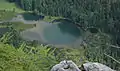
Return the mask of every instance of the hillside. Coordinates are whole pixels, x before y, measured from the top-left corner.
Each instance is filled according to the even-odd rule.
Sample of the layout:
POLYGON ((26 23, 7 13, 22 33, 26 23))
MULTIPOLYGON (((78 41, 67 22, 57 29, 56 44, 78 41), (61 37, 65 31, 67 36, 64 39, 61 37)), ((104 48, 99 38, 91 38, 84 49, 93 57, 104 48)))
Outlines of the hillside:
POLYGON ((87 61, 94 62, 98 62, 106 65, 110 67, 115 70, 120 71, 120 33, 120 1, 118 0, 63 0, 13 0, 0 0, 0 71, 49 71, 52 67, 53 66, 64 60, 70 60, 74 61, 77 65, 81 65, 85 63, 87 61), (22 36, 21 33, 25 33, 22 36), (44 41, 40 40, 44 38, 44 41))

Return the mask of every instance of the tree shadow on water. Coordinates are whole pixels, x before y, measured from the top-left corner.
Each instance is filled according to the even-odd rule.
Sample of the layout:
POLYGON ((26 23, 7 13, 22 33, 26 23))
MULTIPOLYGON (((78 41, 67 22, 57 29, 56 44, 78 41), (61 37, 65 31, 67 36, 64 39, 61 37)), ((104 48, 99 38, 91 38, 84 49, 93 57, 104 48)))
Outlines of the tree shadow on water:
POLYGON ((81 33, 80 29, 76 28, 78 27, 76 26, 71 22, 67 20, 63 19, 58 20, 60 21, 56 21, 59 23, 57 25, 61 31, 62 32, 66 34, 69 34, 75 37, 77 37, 81 36, 82 33, 81 33))
POLYGON ((31 20, 31 21, 33 20, 38 21, 36 20, 42 19, 45 17, 41 15, 37 15, 33 13, 23 13, 22 16, 23 16, 25 20, 31 20))

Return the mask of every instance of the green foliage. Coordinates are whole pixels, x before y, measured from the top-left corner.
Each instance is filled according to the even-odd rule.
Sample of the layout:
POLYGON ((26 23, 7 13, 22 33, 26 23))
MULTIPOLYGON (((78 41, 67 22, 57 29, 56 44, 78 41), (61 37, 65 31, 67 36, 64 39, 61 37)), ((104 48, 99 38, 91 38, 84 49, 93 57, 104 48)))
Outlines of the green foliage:
POLYGON ((0 38, 0 71, 49 71, 51 67, 57 63, 57 61, 54 55, 54 51, 56 50, 50 50, 52 49, 47 46, 39 45, 35 44, 32 42, 29 43, 33 44, 32 43, 34 44, 33 45, 29 45, 28 42, 24 41, 20 38, 19 33, 18 31, 11 27, 7 27, 10 28, 10 31, 6 33, 1 37, 3 38, 0 38))
POLYGON ((10 44, 14 46, 15 47, 19 47, 21 42, 22 42, 22 40, 19 34, 19 31, 18 31, 11 27, 7 27, 5 28, 9 28, 9 32, 7 32, 1 36, 3 37, 0 38, 0 42, 4 43, 5 44, 10 44))
MULTIPOLYGON (((19 1, 16 1, 16 4, 20 5, 20 7, 28 11, 32 11, 40 15, 49 15, 44 18, 43 20, 48 21, 48 22, 54 19, 59 19, 59 17, 65 17, 71 19, 72 21, 83 26, 86 30, 88 28, 94 27, 105 33, 109 33, 110 36, 108 36, 108 34, 105 34, 100 32, 96 34, 90 34, 85 35, 85 40, 86 45, 84 46, 85 47, 85 50, 81 49, 80 50, 73 50, 73 49, 63 49, 59 51, 57 51, 57 56, 55 56, 59 62, 60 60, 71 59, 76 62, 79 63, 79 59, 82 58, 86 60, 86 57, 89 61, 97 61, 97 62, 104 63, 112 67, 113 69, 117 69, 119 71, 120 65, 116 61, 113 61, 113 59, 111 59, 109 57, 104 54, 107 54, 113 57, 117 60, 120 61, 120 56, 119 57, 120 49, 117 49, 107 45, 115 44, 119 44, 120 45, 120 39, 117 39, 120 38, 120 1, 119 0, 19 0, 19 1), (86 54, 86 56, 84 56, 84 52, 86 54), (53 17, 50 17, 50 16, 53 16, 53 17), (59 17, 56 17, 56 16, 59 16, 59 17), (75 56, 78 55, 78 56, 75 56)), ((23 42, 18 38, 19 35, 15 33, 16 31, 12 31, 10 33, 6 33, 1 40, 4 44, 1 45, 1 49, 0 55, 7 52, 10 54, 4 54, 6 56, 8 55, 8 58, 7 57, 5 61, 8 61, 8 62, 4 62, 4 56, 2 57, 3 59, 1 60, 0 64, 5 66, 0 66, 1 69, 7 69, 7 68, 10 68, 9 71, 10 69, 17 69, 15 71, 19 71, 18 69, 20 69, 20 71, 44 71, 44 70, 48 71, 49 68, 47 68, 52 66, 51 64, 54 64, 54 61, 52 62, 55 59, 53 55, 47 56, 50 49, 44 49, 44 47, 43 46, 39 46, 42 47, 42 49, 37 46, 36 47, 31 47, 25 44, 26 42, 24 44, 21 44, 23 42), (14 45, 13 44, 17 45, 17 47, 19 47, 19 49, 16 49, 13 47, 14 45), (8 60, 11 60, 13 55, 13 60, 12 62, 8 60), (12 47, 10 45, 6 45, 6 44, 12 44, 13 45, 12 47), (22 59, 21 62, 19 62, 19 58, 22 59), (5 50, 2 46, 5 45, 4 47, 6 48, 5 50), (15 58, 19 63, 16 62, 15 58), (4 63, 2 63, 2 60, 3 60, 4 63), (6 65, 7 63, 9 63, 8 65, 6 65), (11 66, 13 66, 13 68, 11 68, 11 66), (6 63, 5 65, 3 64, 6 63), (7 49, 9 49, 8 51, 7 49), (11 62, 11 63, 9 63, 9 62, 11 62), (9 65, 9 64, 11 64, 11 65, 9 65), (19 67, 18 65, 20 65, 19 67), (18 67, 16 67, 17 65, 18 67), (46 67, 47 69, 45 69, 46 67)), ((9 17, 12 17, 14 14, 12 12, 16 11, 16 8, 12 10, 12 12, 9 13, 9 12, 3 10, 0 15, 1 20, 8 19, 9 17)), ((0 0, 3 1, 4 3, 0 2, 0 7, 2 9, 1 7, 8 8, 12 7, 13 8, 14 6, 9 6, 9 4, 8 3, 5 4, 5 1, 4 0, 0 0), (3 6, 2 5, 6 5, 6 7, 3 6), (8 4, 8 5, 6 5, 6 4, 8 4), (7 7, 7 6, 9 6, 9 7, 7 7)), ((18 27, 16 29, 21 29, 18 27)), ((14 27, 17 26, 17 25, 14 26, 13 24, 14 27)), ((24 28, 23 25, 22 28, 24 28)), ((11 71, 14 71, 14 70, 11 70, 11 71)), ((27 28, 27 27, 24 27, 27 28)), ((56 63, 56 61, 55 62, 56 63)))
POLYGON ((99 32, 101 33, 96 34, 92 34, 88 35, 85 39, 85 43, 87 43, 87 45, 85 47, 85 54, 89 62, 90 61, 95 62, 93 61, 98 62, 99 62, 107 65, 114 69, 118 70, 119 71, 120 64, 104 54, 107 54, 111 56, 117 60, 120 61, 120 56, 118 55, 120 52, 120 50, 116 48, 114 48, 110 46, 107 46, 112 44, 112 42, 110 36, 106 34, 99 32))
MULTIPOLYGON (((57 49, 53 48, 50 46, 46 46, 40 45, 36 42, 35 41, 33 42, 28 42, 24 41, 19 37, 19 33, 13 28, 11 26, 11 31, 6 33, 6 35, 5 33, 1 39, 1 44, 5 46, 6 50, 8 48, 9 54, 10 54, 11 54, 10 52, 14 53, 14 55, 20 53, 18 54, 22 54, 18 56, 19 55, 15 55, 22 58, 19 59, 23 59, 21 60, 26 62, 21 62, 17 61, 22 64, 20 66, 18 64, 17 66, 16 62, 14 62, 15 64, 11 65, 12 67, 13 65, 13 71, 14 71, 14 67, 18 66, 18 67, 22 67, 20 69, 20 71, 29 71, 27 70, 32 71, 49 71, 51 67, 57 63, 57 61, 65 60, 65 59, 69 60, 73 60, 74 61, 79 65, 82 63, 78 60, 81 58, 83 59, 85 58, 84 55, 84 51, 83 49, 79 49, 65 48, 62 49, 58 48, 57 49), (6 46, 9 46, 9 49, 8 47, 6 46), (9 51, 10 50, 12 51, 9 51), (14 51, 16 52, 13 52, 14 51)), ((9 55, 10 56, 12 57, 12 55, 9 55)), ((18 69, 16 67, 16 70, 15 71, 18 69)), ((2 51, 0 51, 0 52, 4 52, 2 51)), ((5 54, 7 55, 8 55, 8 54, 5 54)), ((8 68, 10 68, 9 66, 8 68)))
POLYGON ((67 48, 60 48, 56 49, 55 54, 56 54, 56 58, 58 61, 67 60, 72 60, 78 65, 82 65, 82 62, 83 64, 86 60, 85 53, 85 51, 82 47, 78 48, 69 48, 65 47, 67 48))
POLYGON ((44 46, 42 45, 38 47, 33 47, 27 46, 27 50, 25 47, 26 47, 25 43, 24 43, 20 45, 22 46, 17 49, 14 47, 7 44, 4 44, 0 43, 0 71, 49 71, 50 67, 54 65, 57 61, 56 62, 54 55, 53 57, 53 53, 49 52, 50 48, 47 48, 47 46, 44 46), (26 53, 25 50, 26 49, 27 51, 29 47, 29 52, 26 53))
POLYGON ((117 27, 120 26, 119 23, 120 15, 119 17, 120 11, 120 1, 118 0, 88 0, 64 0, 66 1, 60 0, 20 0, 19 5, 24 9, 30 11, 36 11, 40 13, 38 14, 42 14, 50 16, 58 16, 68 18, 75 22, 76 23, 80 24, 81 25, 86 29, 86 28, 91 27, 97 27, 97 29, 99 29, 103 32, 111 33, 115 38, 115 42, 117 39, 118 38, 120 38, 119 35, 119 31, 120 29, 117 27), (33 8, 34 6, 34 10, 33 8))

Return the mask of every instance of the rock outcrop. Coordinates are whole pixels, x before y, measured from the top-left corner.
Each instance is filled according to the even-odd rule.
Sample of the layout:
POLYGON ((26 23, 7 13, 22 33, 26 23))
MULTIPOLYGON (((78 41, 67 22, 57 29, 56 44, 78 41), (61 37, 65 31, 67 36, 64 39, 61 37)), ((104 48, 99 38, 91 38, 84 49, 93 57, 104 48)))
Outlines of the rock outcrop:
POLYGON ((51 70, 52 71, 81 71, 76 64, 72 61, 71 60, 69 61, 63 60, 65 61, 62 61, 58 64, 57 64, 54 66, 53 67, 51 70))
POLYGON ((89 62, 82 64, 80 68, 72 61, 70 59, 69 61, 63 60, 65 61, 61 61, 58 65, 57 63, 56 65, 52 67, 51 71, 116 71, 107 66, 100 63, 94 62, 89 62))
POLYGON ((100 63, 94 62, 89 62, 82 65, 82 66, 85 71, 116 71, 107 66, 100 63))

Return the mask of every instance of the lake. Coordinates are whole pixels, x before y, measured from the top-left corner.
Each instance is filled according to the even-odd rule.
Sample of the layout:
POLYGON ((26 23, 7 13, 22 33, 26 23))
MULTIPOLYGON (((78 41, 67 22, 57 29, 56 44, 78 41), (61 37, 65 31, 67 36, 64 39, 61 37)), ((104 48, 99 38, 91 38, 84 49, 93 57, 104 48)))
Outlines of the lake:
POLYGON ((61 46, 68 45, 66 46, 76 45, 77 42, 78 46, 82 40, 81 41, 82 37, 82 33, 83 33, 81 29, 77 28, 72 22, 64 20, 60 20, 62 21, 57 21, 50 23, 43 21, 39 21, 36 25, 36 27, 30 29, 24 30, 26 31, 21 32, 21 35, 25 40, 32 41, 36 40, 43 43, 55 45, 61 46))
POLYGON ((64 46, 73 46, 71 47, 75 46, 76 48, 77 44, 79 46, 82 41, 82 37, 83 33, 82 29, 78 28, 76 25, 75 26, 73 22, 65 19, 60 19, 52 21, 51 23, 43 21, 42 19, 40 21, 40 18, 44 18, 43 16, 37 16, 33 14, 27 13, 29 14, 25 13, 23 14, 18 14, 17 16, 13 17, 11 21, 9 22, 23 22, 25 24, 35 24, 35 26, 33 28, 25 30, 20 33, 20 36, 24 39, 28 41, 33 41, 35 40, 41 43, 50 45, 61 46, 59 47, 64 46))

